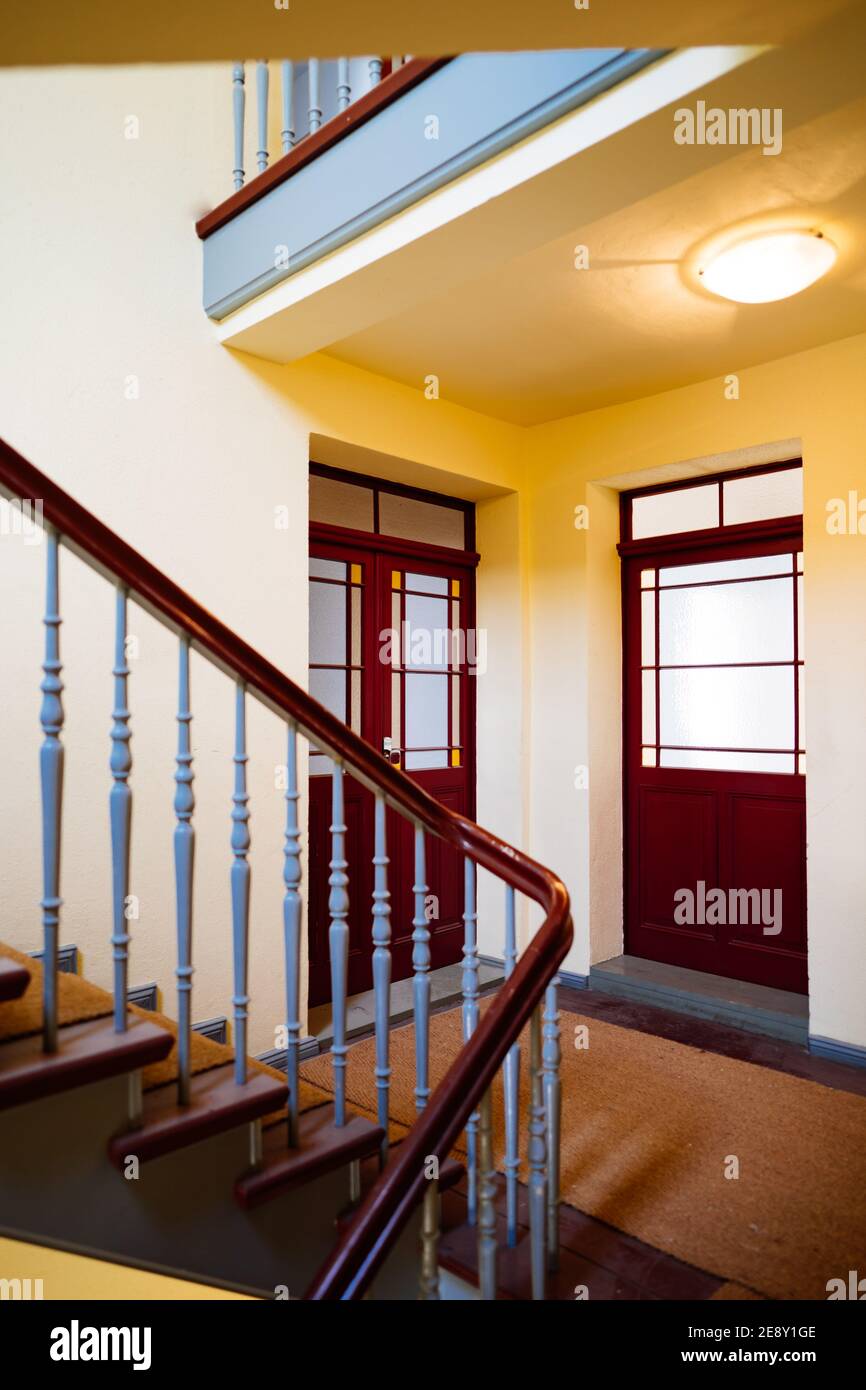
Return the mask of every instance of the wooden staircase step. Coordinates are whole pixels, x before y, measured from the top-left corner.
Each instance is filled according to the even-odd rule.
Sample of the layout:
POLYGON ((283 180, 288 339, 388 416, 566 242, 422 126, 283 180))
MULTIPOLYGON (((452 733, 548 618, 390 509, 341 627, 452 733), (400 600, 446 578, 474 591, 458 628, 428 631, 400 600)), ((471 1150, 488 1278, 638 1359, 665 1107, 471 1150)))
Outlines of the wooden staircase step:
POLYGON ((30 971, 16 960, 5 957, 0 957, 0 1002, 18 998, 25 992, 30 979, 30 971))
POLYGON ((108 1151, 111 1161, 121 1170, 127 1157, 133 1155, 141 1161, 151 1160, 263 1117, 285 1105, 288 1093, 286 1082, 264 1072, 250 1072, 247 1083, 239 1086, 234 1080, 234 1066, 229 1064, 196 1074, 191 1079, 191 1099, 188 1105, 178 1104, 176 1084, 171 1084, 144 1092, 141 1126, 118 1133, 109 1142, 108 1151))
POLYGON ((157 1025, 145 1020, 131 1020, 125 1033, 115 1033, 112 1018, 101 1018, 61 1027, 58 1052, 47 1054, 43 1051, 41 1034, 0 1042, 0 1109, 39 1099, 58 1092, 144 1067, 166 1056, 174 1042, 171 1035, 157 1025))
POLYGON ((249 1209, 352 1162, 378 1153, 385 1133, 379 1126, 359 1115, 350 1115, 345 1126, 337 1127, 334 1122, 334 1106, 329 1104, 306 1112, 299 1117, 299 1145, 293 1149, 287 1148, 287 1130, 285 1122, 264 1131, 262 1164, 248 1170, 235 1183, 235 1197, 242 1208, 249 1209))

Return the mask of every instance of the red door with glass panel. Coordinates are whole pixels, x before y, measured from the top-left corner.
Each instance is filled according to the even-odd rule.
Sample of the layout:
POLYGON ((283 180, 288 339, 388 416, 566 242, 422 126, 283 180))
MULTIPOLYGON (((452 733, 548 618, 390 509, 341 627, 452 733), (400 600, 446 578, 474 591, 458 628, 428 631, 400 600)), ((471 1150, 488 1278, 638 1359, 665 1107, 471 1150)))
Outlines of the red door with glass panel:
MULTIPOLYGON (((803 722, 802 530, 799 516, 744 520, 730 505, 725 523, 724 500, 728 487, 747 480, 730 474, 726 479, 701 485, 702 498, 677 500, 675 510, 704 524, 662 536, 628 536, 623 544, 625 691, 625 949, 629 954, 795 992, 807 992, 806 913, 805 765, 803 722), (718 508, 712 511, 712 490, 717 488, 718 508)), ((755 475, 765 511, 774 488, 781 496, 776 508, 789 505, 793 480, 755 475)), ((627 526, 633 499, 623 506, 627 526)))
MULTIPOLYGON (((397 766, 401 766, 431 794, 458 813, 474 814, 474 691, 472 683, 474 616, 474 571, 471 560, 448 556, 441 546, 406 545, 380 537, 367 536, 336 541, 313 537, 310 547, 310 692, 397 766)), ((373 795, 346 775, 345 800, 350 887, 348 993, 354 994, 372 987, 371 902, 372 898, 373 795)), ((328 882, 332 780, 328 758, 310 753, 310 1005, 321 1003, 331 998, 328 940, 328 882)), ((457 962, 462 951, 462 866, 458 855, 433 836, 427 838, 427 909, 432 969, 457 962)), ((393 980, 411 976, 414 858, 412 826, 390 810, 387 819, 393 980)))

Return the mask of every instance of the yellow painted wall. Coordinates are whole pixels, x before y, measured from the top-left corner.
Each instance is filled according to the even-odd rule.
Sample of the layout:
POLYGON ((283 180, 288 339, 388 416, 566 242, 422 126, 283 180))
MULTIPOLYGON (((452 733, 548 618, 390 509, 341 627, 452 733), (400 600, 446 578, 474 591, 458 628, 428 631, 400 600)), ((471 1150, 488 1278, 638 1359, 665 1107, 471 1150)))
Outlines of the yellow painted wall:
POLYGON ((866 335, 746 370, 739 375, 739 400, 727 400, 721 379, 546 425, 530 431, 527 459, 530 521, 532 634, 531 849, 561 871, 574 895, 579 928, 568 966, 579 973, 621 950, 621 644, 616 489, 654 481, 675 466, 680 476, 746 465, 758 446, 771 446, 769 456, 790 457, 790 440, 801 440, 805 480, 804 540, 805 556, 806 708, 810 1033, 866 1046, 866 853, 863 848, 866 817, 866 536, 830 535, 826 525, 828 500, 856 490, 866 499, 866 335), (590 764, 590 791, 575 791, 571 772, 577 764, 590 764), (574 506, 590 506, 590 530, 574 530, 574 506))
POLYGON ((9 1281, 0 1299, 8 1301, 28 1293, 31 1298, 38 1296, 45 1301, 85 1300, 114 1301, 250 1301, 249 1295, 52 1248, 0 1237, 0 1280, 9 1281))
MULTIPOLYGON (((193 220, 225 195, 230 170, 231 112, 225 64, 212 66, 4 72, 0 78, 0 135, 5 182, 0 257, 5 268, 0 377, 0 434, 293 677, 307 679, 307 471, 311 433, 381 452, 455 479, 455 491, 486 497, 479 529, 496 565, 479 579, 480 622, 511 629, 515 598, 509 566, 518 510, 503 498, 520 480, 521 431, 321 356, 280 368, 219 347, 201 306, 201 250, 193 220), (289 530, 275 529, 275 510, 288 507, 289 530), (130 115, 141 124, 138 140, 124 138, 130 115)), ((99 985, 110 985, 109 850, 107 815, 113 607, 111 588, 72 557, 63 556, 66 771, 62 941, 81 947, 84 972, 99 985)), ((40 946, 37 770, 43 552, 6 537, 0 544, 2 687, 4 770, 0 783, 0 893, 4 902, 3 936, 25 951, 40 946)), ((134 809, 132 890, 140 899, 140 919, 134 923, 130 983, 158 982, 173 1013, 174 915, 171 836, 175 739, 176 643, 145 614, 133 610, 129 630, 141 642, 131 680, 134 809)), ((197 829, 193 1017, 231 1013, 230 919, 228 894, 233 693, 229 680, 193 656, 192 687, 197 829)), ((283 801, 274 771, 285 759, 284 735, 276 718, 254 707, 249 718, 252 853, 251 1046, 256 1052, 274 1045, 274 1028, 282 1022, 281 927, 283 801)), ((522 803, 520 750, 515 747, 479 785, 479 814, 505 833, 513 831, 512 806, 522 803)), ((478 689, 482 728, 493 700, 501 723, 501 700, 489 680, 478 689)), ((520 729, 520 685, 513 685, 507 728, 520 729)))

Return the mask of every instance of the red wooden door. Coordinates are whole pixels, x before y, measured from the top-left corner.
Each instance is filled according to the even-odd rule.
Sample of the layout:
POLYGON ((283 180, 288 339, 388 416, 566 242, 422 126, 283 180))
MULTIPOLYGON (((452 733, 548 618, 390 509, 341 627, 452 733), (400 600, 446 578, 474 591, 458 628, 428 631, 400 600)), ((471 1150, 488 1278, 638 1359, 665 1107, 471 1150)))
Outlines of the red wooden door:
POLYGON ((792 991, 806 992, 805 762, 802 715, 802 542, 799 537, 722 543, 722 536, 701 548, 648 550, 624 560, 625 712, 625 941, 629 954, 792 991))
MULTIPOLYGON (((402 552, 391 542, 380 551, 368 540, 361 544, 310 541, 310 692, 376 748, 454 811, 474 815, 474 569, 442 557, 441 549, 414 544, 402 552)), ((371 903, 372 899, 373 796, 347 775, 345 801, 350 887, 348 993, 354 994, 372 987, 371 903)), ((310 754, 309 897, 310 1001, 312 1007, 331 998, 328 940, 328 886, 332 781, 326 757, 310 754)), ((431 937, 431 969, 459 961, 462 948, 462 867, 458 856, 434 837, 427 837, 427 919, 431 937)), ((389 810, 387 820, 393 981, 411 976, 414 860, 413 827, 389 810)))

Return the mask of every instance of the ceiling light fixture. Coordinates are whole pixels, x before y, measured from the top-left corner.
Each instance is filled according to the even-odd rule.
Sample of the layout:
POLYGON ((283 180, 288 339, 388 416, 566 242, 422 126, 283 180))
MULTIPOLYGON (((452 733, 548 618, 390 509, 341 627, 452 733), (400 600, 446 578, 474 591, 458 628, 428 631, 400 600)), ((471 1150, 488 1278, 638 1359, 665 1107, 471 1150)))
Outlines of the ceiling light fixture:
POLYGON ((757 234, 730 246, 711 259, 699 272, 703 285, 714 294, 733 301, 747 304, 777 301, 799 293, 827 273, 836 260, 836 248, 822 233, 809 230, 786 230, 757 234))

